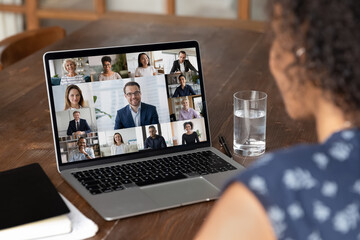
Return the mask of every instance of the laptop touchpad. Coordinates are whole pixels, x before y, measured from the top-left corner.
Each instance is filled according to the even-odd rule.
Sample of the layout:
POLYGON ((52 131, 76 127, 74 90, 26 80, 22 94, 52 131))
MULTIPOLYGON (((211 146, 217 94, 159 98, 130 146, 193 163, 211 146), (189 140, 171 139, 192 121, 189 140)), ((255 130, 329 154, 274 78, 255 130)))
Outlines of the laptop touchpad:
POLYGON ((159 185, 144 187, 140 188, 156 202, 161 206, 166 206, 188 204, 216 198, 218 197, 220 190, 200 176, 199 178, 195 178, 187 179, 175 182, 170 182, 159 185))

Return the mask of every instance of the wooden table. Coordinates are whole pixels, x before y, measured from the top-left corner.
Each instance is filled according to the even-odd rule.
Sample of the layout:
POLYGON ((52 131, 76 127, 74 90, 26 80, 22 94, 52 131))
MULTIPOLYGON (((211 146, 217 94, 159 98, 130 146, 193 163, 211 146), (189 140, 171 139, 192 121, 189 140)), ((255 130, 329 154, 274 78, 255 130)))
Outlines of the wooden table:
MULTIPOLYGON (((237 90, 252 89, 268 92, 267 133, 267 152, 298 143, 317 141, 313 122, 294 122, 286 115, 282 100, 268 68, 268 47, 265 34, 259 32, 261 24, 225 21, 213 21, 201 19, 123 14, 125 15, 112 17, 93 22, 53 45, 15 64, 0 72, 0 171, 6 170, 35 162, 40 163, 58 190, 86 215, 98 224, 100 230, 93 239, 190 239, 195 235, 215 202, 203 203, 144 215, 116 221, 105 222, 57 173, 44 74, 42 62, 42 56, 45 51, 50 50, 83 48, 195 39, 199 41, 203 66, 213 146, 220 148, 217 137, 221 134, 225 136, 232 150, 233 115, 232 96, 237 90), (257 31, 243 30, 251 28, 257 31)), ((255 158, 245 158, 236 156, 236 160, 247 167, 255 158)))

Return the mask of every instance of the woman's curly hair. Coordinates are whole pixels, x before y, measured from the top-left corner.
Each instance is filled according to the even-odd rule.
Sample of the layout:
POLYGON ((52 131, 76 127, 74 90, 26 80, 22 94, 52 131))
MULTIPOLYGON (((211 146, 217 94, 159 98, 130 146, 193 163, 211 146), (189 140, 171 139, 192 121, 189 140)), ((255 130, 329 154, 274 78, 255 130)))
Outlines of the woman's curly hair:
POLYGON ((316 86, 330 94, 332 101, 346 112, 360 109, 360 0, 269 0, 270 19, 277 17, 281 18, 281 31, 290 35, 295 42, 291 50, 296 57, 296 52, 300 49, 305 49, 303 58, 298 57, 295 64, 305 69, 306 76, 302 76, 302 80, 310 81, 316 86), (275 16, 274 9, 275 4, 280 4, 282 11, 282 16, 275 16))

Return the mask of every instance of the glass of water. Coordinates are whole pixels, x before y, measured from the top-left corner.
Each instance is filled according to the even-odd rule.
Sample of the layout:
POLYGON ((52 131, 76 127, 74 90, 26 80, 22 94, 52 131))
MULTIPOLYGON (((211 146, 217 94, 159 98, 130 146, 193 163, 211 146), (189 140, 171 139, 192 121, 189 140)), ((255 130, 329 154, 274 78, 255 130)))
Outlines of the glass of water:
POLYGON ((247 90, 237 92, 233 95, 234 97, 234 141, 233 145, 235 153, 244 156, 257 156, 262 154, 265 152, 266 142, 265 144, 266 136, 266 117, 267 95, 266 93, 258 91, 247 90))

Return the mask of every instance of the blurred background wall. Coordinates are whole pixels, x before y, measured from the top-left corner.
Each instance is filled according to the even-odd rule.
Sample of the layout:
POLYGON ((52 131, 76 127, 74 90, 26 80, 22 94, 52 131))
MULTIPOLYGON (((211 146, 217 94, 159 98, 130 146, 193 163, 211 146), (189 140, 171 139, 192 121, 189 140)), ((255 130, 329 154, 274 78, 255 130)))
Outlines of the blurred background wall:
POLYGON ((224 19, 236 21, 250 20, 253 21, 262 21, 266 20, 266 15, 264 9, 267 0, 174 0, 0 0, 0 40, 11 35, 27 30, 36 29, 41 27, 58 25, 66 29, 67 35, 83 26, 91 21, 98 19, 107 14, 121 14, 125 12, 129 13, 152 14, 169 15, 189 17, 196 17, 216 19, 224 19))

